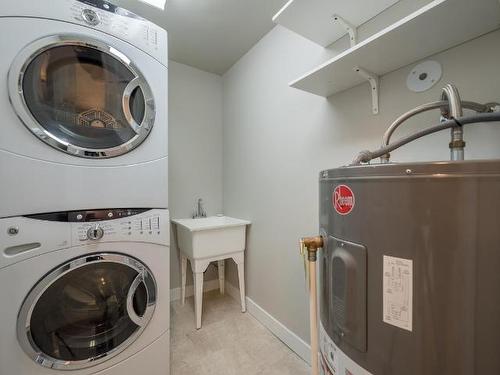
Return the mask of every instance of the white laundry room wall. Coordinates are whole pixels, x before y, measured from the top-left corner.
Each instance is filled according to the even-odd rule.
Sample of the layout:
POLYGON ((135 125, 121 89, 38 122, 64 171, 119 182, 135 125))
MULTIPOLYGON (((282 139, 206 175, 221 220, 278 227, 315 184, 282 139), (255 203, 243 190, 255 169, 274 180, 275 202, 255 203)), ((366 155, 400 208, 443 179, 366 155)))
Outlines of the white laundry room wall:
MULTIPOLYGON (((214 215, 222 211, 222 82, 220 76, 202 71, 170 60, 169 68, 169 205, 171 218, 191 218, 197 198, 202 198, 208 215, 214 215)), ((178 256, 174 233, 172 231, 171 242, 171 289, 180 288, 180 271, 178 256)), ((205 279, 210 280, 217 276, 211 266, 205 275, 205 279)), ((192 278, 189 266, 187 283, 192 285, 192 278)))
MULTIPOLYGON (((308 303, 302 261, 298 254, 298 240, 301 236, 318 234, 318 177, 321 170, 333 168, 349 163, 360 150, 378 148, 383 132, 398 115, 420 104, 439 99, 441 87, 450 82, 457 85, 463 99, 481 102, 500 101, 500 76, 498 72, 500 55, 500 30, 431 57, 442 64, 444 73, 438 85, 424 93, 411 93, 406 86, 406 78, 413 64, 381 77, 380 115, 373 115, 371 111, 371 97, 368 83, 328 98, 324 98, 291 88, 287 84, 347 46, 345 38, 328 51, 279 25, 271 31, 223 76, 224 211, 227 215, 251 220, 246 256, 247 294, 250 299, 249 309, 268 315, 266 319, 291 338, 309 342, 308 321, 308 303)), ((391 154, 396 161, 448 160, 449 134, 447 130, 415 142, 391 154)), ((500 124, 465 127, 466 158, 500 157, 500 124)), ((396 7, 361 28, 361 38, 391 22, 398 11, 421 6, 427 1, 401 1, 405 9, 396 7)), ((436 111, 419 117, 403 127, 395 136, 407 134, 421 127, 436 124, 440 118, 436 111)), ((227 267, 227 280, 237 287, 237 279, 233 267, 227 267)))

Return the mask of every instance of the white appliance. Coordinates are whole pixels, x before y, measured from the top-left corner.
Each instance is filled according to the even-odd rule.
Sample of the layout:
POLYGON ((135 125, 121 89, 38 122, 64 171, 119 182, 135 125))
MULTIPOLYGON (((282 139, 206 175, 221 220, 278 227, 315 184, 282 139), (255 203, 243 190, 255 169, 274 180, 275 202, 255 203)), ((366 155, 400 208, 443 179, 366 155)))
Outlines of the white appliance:
POLYGON ((0 219, 0 360, 0 374, 45 375, 58 373, 68 370, 75 375, 93 374, 108 375, 169 375, 169 239, 168 210, 113 209, 105 210, 62 212, 0 219))
POLYGON ((2 55, 0 61, 0 82, 7 90, 0 90, 0 110, 2 129, 0 140, 0 217, 16 216, 34 213, 105 207, 131 207, 168 208, 167 174, 168 115, 167 106, 167 33, 156 25, 110 3, 100 0, 62 0, 40 1, 19 0, 0 2, 0 34, 2 38, 2 55))

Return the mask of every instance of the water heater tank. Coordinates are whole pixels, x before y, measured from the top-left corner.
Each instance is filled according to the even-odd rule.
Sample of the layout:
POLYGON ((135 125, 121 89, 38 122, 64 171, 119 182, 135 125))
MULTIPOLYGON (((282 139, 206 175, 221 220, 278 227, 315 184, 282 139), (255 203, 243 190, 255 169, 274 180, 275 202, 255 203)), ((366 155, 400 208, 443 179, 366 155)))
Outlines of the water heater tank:
POLYGON ((320 287, 320 367, 325 375, 461 375, 500 374, 500 161, 466 161, 405 164, 388 164, 345 167, 321 172, 320 177, 320 224, 325 245, 319 257, 320 287))

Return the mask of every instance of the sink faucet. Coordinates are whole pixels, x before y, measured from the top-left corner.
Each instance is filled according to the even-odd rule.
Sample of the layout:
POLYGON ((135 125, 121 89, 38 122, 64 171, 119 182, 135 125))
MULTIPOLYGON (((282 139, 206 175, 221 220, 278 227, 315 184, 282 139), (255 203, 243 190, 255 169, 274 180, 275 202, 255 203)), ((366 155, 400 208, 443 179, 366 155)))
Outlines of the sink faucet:
POLYGON ((205 218, 207 215, 205 210, 203 207, 203 203, 202 198, 199 198, 197 201, 197 207, 193 215, 193 218, 205 218))
MULTIPOLYGON (((457 88, 453 84, 448 84, 442 89, 441 100, 447 100, 449 104, 447 108, 442 107, 441 112, 442 117, 446 119, 457 119, 463 115, 462 104, 457 88)), ((464 160, 464 151, 465 143, 463 139, 463 129, 457 121, 457 126, 453 127, 451 130, 450 154, 451 160, 464 160)))

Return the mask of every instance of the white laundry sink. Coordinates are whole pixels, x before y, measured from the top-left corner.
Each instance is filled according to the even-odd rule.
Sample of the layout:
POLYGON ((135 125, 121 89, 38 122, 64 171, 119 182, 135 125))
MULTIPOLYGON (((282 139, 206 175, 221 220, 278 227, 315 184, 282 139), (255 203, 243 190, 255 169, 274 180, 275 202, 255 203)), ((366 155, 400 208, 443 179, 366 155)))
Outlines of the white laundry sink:
POLYGON ((175 219, 171 221, 176 224, 178 245, 188 258, 195 259, 207 258, 243 251, 245 248, 246 226, 252 222, 225 216, 211 216, 213 217, 189 219, 175 219))

